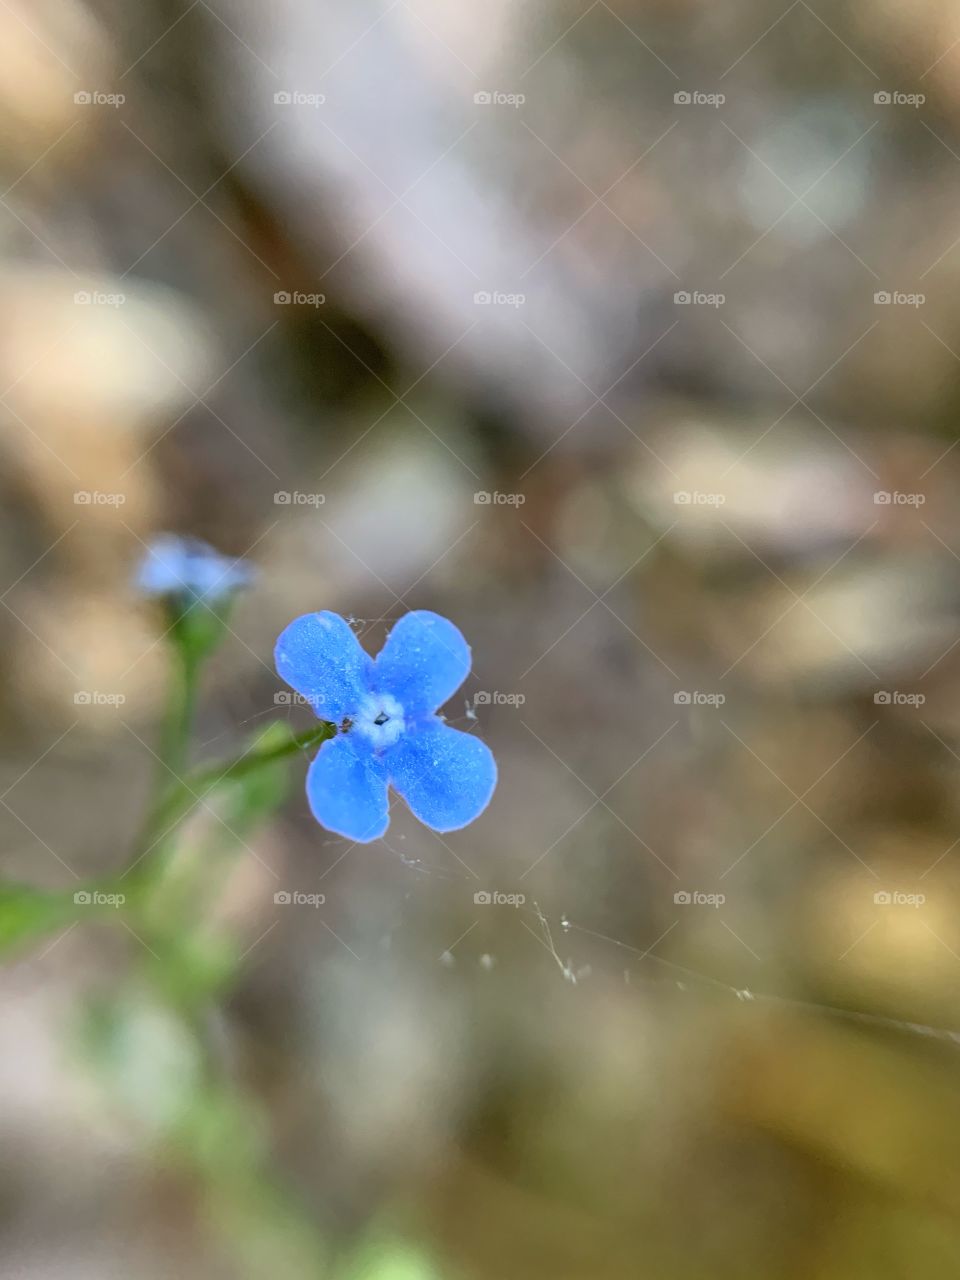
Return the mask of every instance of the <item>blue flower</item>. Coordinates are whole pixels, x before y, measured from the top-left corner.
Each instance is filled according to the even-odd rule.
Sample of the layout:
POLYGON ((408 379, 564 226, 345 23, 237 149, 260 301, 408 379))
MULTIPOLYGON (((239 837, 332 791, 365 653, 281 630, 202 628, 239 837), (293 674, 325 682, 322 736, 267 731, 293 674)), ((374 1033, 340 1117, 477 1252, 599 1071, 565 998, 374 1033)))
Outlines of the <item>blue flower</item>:
POLYGON ((363 650, 346 620, 327 610, 296 618, 279 636, 274 654, 278 674, 308 701, 319 718, 337 725, 341 730, 323 744, 307 773, 307 796, 313 814, 322 826, 357 843, 380 838, 388 828, 388 785, 402 796, 418 820, 442 833, 469 825, 487 806, 497 783, 497 768, 489 748, 478 738, 447 726, 435 713, 463 683, 471 667, 470 649, 459 630, 449 621, 429 611, 411 611, 395 624, 375 661, 363 650))
POLYGON ((213 606, 240 588, 251 585, 254 570, 245 561, 220 555, 215 549, 199 539, 171 534, 162 534, 153 539, 141 563, 136 579, 137 587, 149 596, 185 598, 190 603, 201 601, 213 606))

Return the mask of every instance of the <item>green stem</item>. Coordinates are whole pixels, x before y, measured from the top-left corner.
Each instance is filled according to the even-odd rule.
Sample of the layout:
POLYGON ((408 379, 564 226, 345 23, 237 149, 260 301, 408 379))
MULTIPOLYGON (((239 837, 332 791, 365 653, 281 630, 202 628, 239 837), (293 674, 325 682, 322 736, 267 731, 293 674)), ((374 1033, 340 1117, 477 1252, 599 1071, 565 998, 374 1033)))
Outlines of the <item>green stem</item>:
POLYGON ((178 649, 177 685, 165 731, 162 759, 166 774, 165 787, 161 786, 161 791, 179 784, 188 765, 190 742, 196 710, 200 665, 197 655, 185 647, 178 649))
POLYGON ((130 888, 142 888, 145 882, 151 882, 164 861, 164 850, 174 829, 209 793, 225 783, 238 781, 268 764, 319 745, 336 733, 336 726, 327 722, 321 722, 311 729, 260 749, 249 749, 231 760, 200 768, 185 776, 178 776, 176 785, 167 790, 155 807, 138 850, 139 866, 124 878, 130 888))
MULTIPOLYGON (((164 852, 175 827, 209 794, 223 784, 241 780, 262 767, 320 745, 338 731, 333 723, 321 722, 310 729, 264 746, 249 748, 234 759, 200 767, 181 779, 154 807, 139 844, 134 862, 128 871, 83 886, 107 894, 122 893, 129 906, 143 905, 145 895, 167 865, 164 852)), ((51 894, 28 886, 2 885, 0 889, 0 954, 80 920, 72 889, 51 894)), ((192 720, 192 690, 184 683, 179 716, 170 718, 164 749, 182 750, 182 737, 171 732, 174 719, 181 726, 192 720)), ((83 905, 79 910, 84 920, 115 918, 115 907, 83 905)), ((141 920, 138 930, 147 926, 141 920)))
POLYGON ((225 764, 223 762, 197 771, 187 780, 196 791, 204 786, 208 789, 224 781, 235 781, 265 765, 293 754, 307 750, 322 743, 335 735, 337 728, 334 724, 323 721, 311 729, 259 750, 248 750, 225 764))
POLYGON ((158 753, 154 799, 149 809, 146 821, 136 846, 138 855, 151 848, 160 859, 165 841, 163 833, 169 825, 162 820, 171 800, 185 785, 183 776, 188 765, 190 740, 195 714, 200 664, 195 655, 185 646, 175 645, 174 684, 164 724, 158 753))

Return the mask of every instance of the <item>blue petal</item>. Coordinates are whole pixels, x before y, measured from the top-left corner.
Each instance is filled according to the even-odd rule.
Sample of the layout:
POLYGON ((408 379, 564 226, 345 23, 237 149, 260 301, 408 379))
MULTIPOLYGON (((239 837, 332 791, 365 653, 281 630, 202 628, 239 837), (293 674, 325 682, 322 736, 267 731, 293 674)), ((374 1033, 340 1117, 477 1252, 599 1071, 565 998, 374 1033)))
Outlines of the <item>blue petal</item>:
POLYGON ((497 779, 497 767, 492 754, 484 742, 478 738, 435 721, 419 729, 405 734, 385 758, 391 783, 420 821, 440 832, 456 830, 472 822, 486 807, 494 791, 497 779))
POLYGON ((147 595, 156 595, 189 589, 186 551, 182 539, 172 535, 164 535, 153 540, 140 565, 137 576, 137 585, 147 595))
POLYGON ((215 603, 240 587, 249 586, 253 579, 252 567, 242 559, 233 559, 221 555, 206 543, 198 539, 171 534, 161 534, 152 540, 140 565, 136 579, 138 588, 146 595, 189 595, 215 603))
POLYGON ((375 678, 378 691, 393 694, 408 713, 431 714, 445 703, 464 681, 471 668, 470 649, 460 631, 449 621, 430 611, 415 611, 407 614, 394 625, 375 663, 375 678))
POLYGON ((355 713, 369 687, 373 664, 344 618, 328 610, 301 616, 289 624, 278 639, 275 648, 275 665, 280 677, 307 699, 318 717, 336 723, 355 713))
POLYGON ((355 842, 368 842, 383 836, 389 824, 387 782, 385 772, 375 761, 372 753, 352 735, 340 734, 324 742, 307 775, 307 797, 314 816, 322 826, 355 842))

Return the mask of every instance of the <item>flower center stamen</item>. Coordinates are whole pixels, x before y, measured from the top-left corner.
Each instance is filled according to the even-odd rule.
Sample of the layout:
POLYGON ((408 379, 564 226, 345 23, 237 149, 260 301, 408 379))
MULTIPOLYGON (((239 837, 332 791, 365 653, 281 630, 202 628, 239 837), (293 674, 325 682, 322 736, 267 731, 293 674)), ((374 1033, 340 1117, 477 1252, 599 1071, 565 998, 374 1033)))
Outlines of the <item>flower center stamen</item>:
POLYGON ((403 708, 393 696, 388 694, 369 694, 364 699, 353 721, 351 728, 365 738, 378 750, 394 745, 405 729, 403 714, 403 708))

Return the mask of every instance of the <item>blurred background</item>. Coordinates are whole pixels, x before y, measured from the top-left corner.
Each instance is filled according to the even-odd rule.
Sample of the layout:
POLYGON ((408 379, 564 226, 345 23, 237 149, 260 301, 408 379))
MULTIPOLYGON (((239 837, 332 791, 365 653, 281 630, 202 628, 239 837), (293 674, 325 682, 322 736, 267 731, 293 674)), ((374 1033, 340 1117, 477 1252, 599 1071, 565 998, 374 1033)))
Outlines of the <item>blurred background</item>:
POLYGON ((106 912, 12 951, 0 976, 0 1250, 3 1275, 41 1280, 349 1276, 370 1280, 943 1277, 960 1266, 960 537, 958 421, 960 390, 960 10, 946 0, 706 5, 703 0, 456 4, 432 0, 5 1, 0 6, 0 522, 0 820, 4 881, 56 892, 124 872, 149 793, 170 663, 161 620, 130 585, 145 543, 161 529, 193 534, 259 566, 204 685, 194 760, 227 758, 274 718, 310 726, 272 671, 272 641, 291 617, 318 608, 344 613, 372 652, 408 608, 431 608, 454 620, 473 645, 474 672, 446 714, 492 745, 502 777, 491 807, 472 828, 440 838, 397 807, 386 839, 353 847, 311 821, 296 759, 280 813, 246 834, 228 807, 200 806, 178 856, 217 887, 189 928, 157 908, 178 944, 168 951, 106 912))

